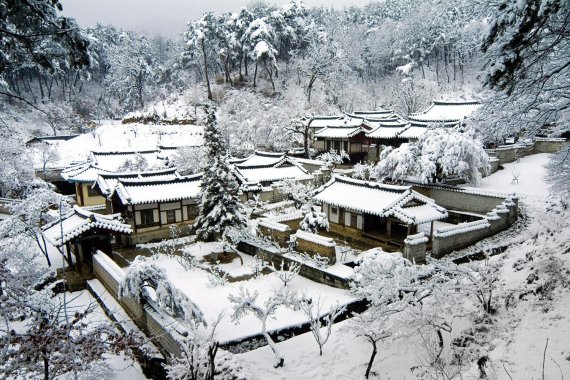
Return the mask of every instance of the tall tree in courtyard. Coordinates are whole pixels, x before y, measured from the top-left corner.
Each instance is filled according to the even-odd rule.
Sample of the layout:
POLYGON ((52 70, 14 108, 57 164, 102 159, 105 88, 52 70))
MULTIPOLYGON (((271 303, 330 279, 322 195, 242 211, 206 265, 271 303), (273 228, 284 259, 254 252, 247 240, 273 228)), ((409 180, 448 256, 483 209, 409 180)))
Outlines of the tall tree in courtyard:
POLYGON ((246 221, 242 207, 237 196, 238 185, 229 167, 228 157, 216 119, 214 106, 206 105, 205 109, 207 116, 207 120, 205 132, 205 143, 207 151, 207 163, 202 180, 202 192, 199 215, 194 225, 199 239, 206 240, 216 239, 223 236, 228 227, 245 227, 246 221))

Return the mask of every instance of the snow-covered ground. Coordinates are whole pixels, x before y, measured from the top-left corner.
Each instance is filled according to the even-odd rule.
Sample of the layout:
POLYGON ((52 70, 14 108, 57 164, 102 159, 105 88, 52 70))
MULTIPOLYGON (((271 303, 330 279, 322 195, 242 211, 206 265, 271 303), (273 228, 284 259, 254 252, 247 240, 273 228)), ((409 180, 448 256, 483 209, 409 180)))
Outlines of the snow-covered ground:
POLYGON ((478 188, 480 188, 502 193, 516 193, 528 205, 533 206, 539 204, 549 196, 549 187, 545 177, 546 171, 544 166, 551 160, 552 154, 542 153, 527 156, 520 159, 520 162, 516 162, 508 163, 503 165, 504 169, 482 179, 478 188), (518 183, 513 183, 513 176, 518 176, 518 183))
MULTIPOLYGON (((140 380, 148 378, 142 372, 140 365, 135 361, 126 357, 122 354, 118 355, 114 354, 106 354, 104 357, 104 363, 109 369, 103 372, 106 380, 120 380, 125 379, 140 380)), ((81 312, 90 306, 93 311, 88 314, 85 322, 89 325, 100 323, 110 323, 108 318, 97 302, 87 290, 76 292, 66 294, 68 305, 68 311, 72 314, 75 312, 81 312)), ((69 375, 57 377, 60 379, 68 379, 69 375)), ((88 379, 90 374, 82 374, 88 379)))
MULTIPOLYGON (((225 314, 217 330, 217 337, 222 342, 260 333, 261 322, 255 317, 251 315, 244 317, 237 324, 230 319, 231 311, 231 304, 228 299, 229 294, 237 295, 241 286, 251 292, 258 291, 258 304, 263 304, 273 293, 275 289, 283 286, 281 280, 272 274, 263 275, 256 279, 252 278, 248 280, 228 283, 223 286, 211 286, 209 278, 210 274, 203 269, 197 268, 187 271, 174 259, 161 254, 155 264, 165 269, 168 277, 178 289, 183 292, 200 307, 208 321, 214 320, 221 311, 225 314)), ((343 305, 353 300, 348 291, 331 287, 314 282, 297 275, 287 286, 302 295, 316 299, 320 297, 324 304, 324 310, 337 303, 343 305)), ((268 320, 268 329, 270 330, 306 322, 306 318, 301 311, 282 308, 277 311, 274 319, 268 320)), ((238 258, 228 264, 221 264, 221 269, 232 276, 239 276, 253 273, 251 266, 254 260, 251 256, 242 254, 243 265, 238 258)), ((216 243, 198 243, 190 247, 194 256, 202 256, 212 251, 216 247, 216 243)))

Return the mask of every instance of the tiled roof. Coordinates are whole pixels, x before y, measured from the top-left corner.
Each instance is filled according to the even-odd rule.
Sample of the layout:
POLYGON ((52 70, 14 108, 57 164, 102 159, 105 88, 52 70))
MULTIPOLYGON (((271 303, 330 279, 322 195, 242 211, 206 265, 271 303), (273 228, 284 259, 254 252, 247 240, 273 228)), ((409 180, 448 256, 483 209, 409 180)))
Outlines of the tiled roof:
POLYGON ((201 173, 188 176, 179 176, 174 179, 164 179, 152 181, 143 179, 120 179, 117 183, 115 192, 123 204, 133 204, 131 205, 161 202, 169 202, 187 199, 194 199, 199 197, 201 189, 201 173))
POLYGON ((326 138, 330 139, 341 138, 349 138, 354 136, 360 133, 365 132, 365 129, 358 127, 344 128, 346 127, 326 127, 315 133, 315 137, 320 138, 326 138))
POLYGON ((100 174, 112 173, 112 172, 99 167, 90 162, 85 163, 77 164, 63 170, 62 169, 61 175, 66 181, 71 182, 95 182, 100 174))
POLYGON ((328 183, 316 190, 314 198, 317 202, 322 202, 349 210, 385 217, 391 216, 398 219, 407 224, 419 224, 435 220, 447 218, 447 210, 435 204, 433 200, 412 190, 410 186, 396 186, 357 180, 348 177, 334 176, 328 183))
POLYGON ((431 106, 424 112, 412 114, 408 117, 412 121, 418 121, 434 123, 441 122, 460 121, 466 118, 475 110, 480 107, 480 103, 476 101, 433 101, 431 106))
POLYGON ((79 236, 90 229, 100 229, 127 234, 132 233, 131 225, 123 224, 119 214, 109 215, 104 215, 84 210, 77 206, 74 206, 72 211, 65 215, 61 218, 47 225, 43 229, 43 235, 49 243, 57 247, 61 246, 79 236))
POLYGON ((179 176, 175 168, 170 168, 161 170, 142 172, 130 172, 108 173, 103 173, 99 175, 96 182, 102 193, 106 196, 112 195, 119 180, 128 179, 137 179, 141 181, 156 181, 174 179, 179 176))

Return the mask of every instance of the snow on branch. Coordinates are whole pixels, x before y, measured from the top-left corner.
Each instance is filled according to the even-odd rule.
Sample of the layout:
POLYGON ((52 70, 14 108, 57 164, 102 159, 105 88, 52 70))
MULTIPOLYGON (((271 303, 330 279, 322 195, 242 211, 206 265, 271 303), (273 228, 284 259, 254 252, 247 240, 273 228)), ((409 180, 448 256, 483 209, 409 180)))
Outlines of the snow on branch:
POLYGON ((119 298, 132 297, 141 303, 145 300, 149 300, 156 304, 160 311, 164 311, 173 316, 182 318, 186 322, 192 326, 195 324, 205 324, 203 314, 199 307, 175 287, 167 277, 165 270, 159 267, 153 262, 142 256, 137 256, 126 271, 124 280, 120 283, 119 292, 119 298))

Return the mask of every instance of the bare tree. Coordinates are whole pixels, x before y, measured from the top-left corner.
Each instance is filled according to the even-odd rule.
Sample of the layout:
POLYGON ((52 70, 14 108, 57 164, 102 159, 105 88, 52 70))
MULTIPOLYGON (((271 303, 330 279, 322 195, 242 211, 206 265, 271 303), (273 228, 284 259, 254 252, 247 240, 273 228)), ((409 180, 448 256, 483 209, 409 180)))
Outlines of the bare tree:
POLYGON ((345 307, 341 307, 337 304, 331 306, 327 314, 323 316, 322 313, 324 301, 319 297, 315 302, 310 298, 303 296, 300 302, 301 309, 307 318, 310 324, 310 329, 313 336, 319 347, 319 355, 322 356, 322 348, 326 343, 331 335, 333 326, 335 319, 345 311, 345 307))
POLYGON ((284 358, 280 353, 275 343, 267 331, 267 319, 274 315, 277 309, 281 307, 288 307, 290 308, 298 306, 298 301, 296 293, 289 289, 284 287, 277 289, 273 295, 268 298, 262 306, 256 303, 258 295, 257 290, 252 293, 248 290, 241 287, 238 295, 232 295, 228 296, 233 308, 232 320, 237 322, 246 315, 250 313, 257 317, 262 322, 261 332, 277 359, 275 367, 282 367, 284 364, 284 358))

